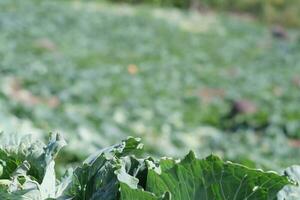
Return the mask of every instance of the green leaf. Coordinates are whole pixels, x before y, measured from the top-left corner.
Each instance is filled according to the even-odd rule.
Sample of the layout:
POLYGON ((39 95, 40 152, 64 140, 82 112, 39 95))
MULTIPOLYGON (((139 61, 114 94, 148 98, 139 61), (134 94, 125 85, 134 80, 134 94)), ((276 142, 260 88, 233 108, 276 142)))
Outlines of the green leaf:
MULTIPOLYGON (((97 152, 92 155, 85 161, 82 166, 77 168, 73 174, 72 181, 65 191, 61 198, 71 198, 75 200, 89 200, 98 199, 113 200, 117 199, 119 192, 119 179, 121 180, 125 179, 126 174, 125 172, 121 173, 121 171, 125 169, 126 163, 121 158, 125 157, 132 154, 137 153, 141 150, 142 146, 139 139, 131 137, 121 143, 101 150, 97 152)), ((133 180, 128 174, 127 178, 133 180)), ((136 164, 132 163, 132 167, 136 164)))
POLYGON ((20 137, 20 138, 14 135, 10 136, 6 135, 1 135, 0 150, 1 161, 3 166, 3 172, 0 181, 0 187, 12 198, 16 195, 19 199, 24 198, 35 200, 38 200, 50 198, 54 198, 57 196, 56 189, 56 179, 54 167, 55 165, 54 159, 61 148, 66 144, 63 138, 57 134, 51 134, 49 142, 46 146, 41 142, 32 140, 30 136, 20 137))
POLYGON ((123 200, 171 200, 171 199, 168 193, 164 195, 162 196, 164 197, 158 197, 154 194, 140 189, 134 189, 130 188, 127 184, 121 183, 120 186, 120 191, 121 195, 120 199, 123 200))
POLYGON ((0 162, 0 178, 2 176, 3 172, 3 167, 0 162))
POLYGON ((286 177, 280 176, 272 172, 263 172, 259 170, 250 169, 240 165, 229 162, 224 162, 217 157, 212 155, 202 160, 195 158, 194 154, 191 152, 180 162, 175 164, 170 162, 162 161, 161 163, 161 171, 159 174, 154 170, 149 170, 147 181, 147 186, 146 190, 154 193, 159 196, 168 191, 172 196, 172 200, 189 200, 204 199, 202 200, 218 199, 222 200, 228 199, 232 200, 249 199, 263 199, 270 200, 275 198, 279 190, 284 186, 290 183, 286 177))

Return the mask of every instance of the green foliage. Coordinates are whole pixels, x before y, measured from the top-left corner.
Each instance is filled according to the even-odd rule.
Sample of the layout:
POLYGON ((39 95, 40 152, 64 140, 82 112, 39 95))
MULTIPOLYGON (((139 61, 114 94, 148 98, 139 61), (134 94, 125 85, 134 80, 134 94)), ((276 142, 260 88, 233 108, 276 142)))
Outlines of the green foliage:
POLYGON ((299 78, 300 70, 299 54, 300 50, 299 32, 288 31, 289 39, 282 40, 272 37, 268 28, 256 23, 232 16, 213 14, 202 15, 192 12, 184 12, 174 9, 159 9, 143 6, 136 7, 98 3, 94 1, 71 1, 1 0, 0 5, 1 42, 0 53, 2 60, 0 67, 0 131, 31 133, 41 139, 45 137, 44 131, 56 130, 63 133, 70 143, 57 162, 62 165, 75 163, 96 150, 114 143, 130 134, 143 138, 151 155, 175 155, 182 156, 190 148, 203 157, 213 152, 224 158, 262 168, 280 170, 292 164, 300 164, 297 158, 300 152, 297 141, 300 136, 299 78), (235 104, 247 100, 251 112, 243 111, 234 114, 230 113, 235 104), (231 144, 240 144, 233 148, 231 144))
POLYGON ((278 23, 289 26, 300 26, 300 4, 298 0, 109 0, 115 2, 124 2, 137 4, 138 3, 144 3, 153 4, 159 6, 173 6, 181 8, 188 8, 192 7, 201 8, 212 8, 225 11, 233 11, 244 12, 248 13, 253 14, 263 19, 268 22, 274 23, 278 23))
POLYGON ((264 6, 264 10, 263 15, 266 20, 270 22, 275 22, 283 24, 289 26, 295 26, 299 27, 300 23, 300 11, 299 13, 300 7, 300 2, 296 0, 284 0, 286 1, 278 0, 273 0, 271 1, 267 1, 264 6))
MULTIPOLYGON (((43 200, 50 199, 65 200, 69 199, 80 200, 99 200, 103 199, 108 200, 154 200, 211 199, 234 199, 238 200, 249 199, 272 200, 276 198, 279 191, 285 186, 293 183, 285 176, 281 176, 273 172, 264 172, 260 170, 251 169, 241 165, 223 161, 217 157, 212 155, 204 159, 197 159, 192 151, 181 161, 169 158, 165 158, 160 160, 155 160, 150 157, 144 158, 137 158, 142 152, 142 145, 139 139, 133 138, 129 138, 121 143, 101 150, 94 153, 72 172, 70 170, 61 181, 57 181, 54 169, 54 159, 60 149, 66 143, 59 135, 55 134, 51 136, 48 145, 43 145, 43 149, 35 149, 34 151, 44 152, 41 154, 34 154, 36 160, 42 159, 38 169, 45 172, 39 177, 31 175, 30 171, 37 163, 29 157, 25 157, 22 163, 18 163, 16 167, 9 165, 12 160, 17 160, 24 157, 24 152, 32 151, 32 147, 28 146, 21 151, 14 151, 21 147, 15 143, 11 143, 1 147, 1 152, 9 152, 13 149, 14 154, 10 154, 0 157, 4 166, 3 170, 7 173, 0 177, 0 195, 1 199, 22 199, 43 200), (41 183, 38 182, 41 177, 41 183)), ((289 197, 289 191, 282 191, 286 196, 289 197)), ((27 144, 27 139, 21 138, 21 144, 24 140, 27 144)))
POLYGON ((46 145, 39 141, 34 141, 30 136, 22 137, 17 137, 17 135, 12 136, 7 134, 2 134, 0 141, 0 160, 2 167, 2 172, 0 178, 0 198, 5 200, 12 199, 27 199, 38 200, 56 197, 56 179, 54 167, 55 164, 54 159, 61 148, 65 145, 65 141, 58 134, 52 134, 48 144, 46 145))

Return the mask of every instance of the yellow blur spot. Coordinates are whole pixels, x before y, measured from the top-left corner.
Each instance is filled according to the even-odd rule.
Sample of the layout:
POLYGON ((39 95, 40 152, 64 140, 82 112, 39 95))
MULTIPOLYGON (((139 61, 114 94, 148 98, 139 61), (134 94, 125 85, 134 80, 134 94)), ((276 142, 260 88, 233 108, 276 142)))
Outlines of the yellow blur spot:
POLYGON ((138 73, 138 68, 135 64, 131 64, 127 66, 129 67, 127 69, 129 74, 134 75, 138 73))

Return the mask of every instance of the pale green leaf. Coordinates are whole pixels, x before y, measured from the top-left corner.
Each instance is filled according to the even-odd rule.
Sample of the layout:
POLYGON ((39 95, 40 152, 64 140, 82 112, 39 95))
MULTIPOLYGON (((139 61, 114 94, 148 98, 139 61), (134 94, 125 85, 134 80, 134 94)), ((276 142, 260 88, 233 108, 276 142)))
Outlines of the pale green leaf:
POLYGON ((228 200, 237 200, 246 199, 251 200, 257 199, 272 200, 276 197, 277 193, 281 188, 290 183, 286 177, 280 176, 272 172, 263 172, 259 170, 250 169, 246 167, 228 162, 224 162, 215 156, 210 156, 203 160, 197 159, 191 151, 180 163, 171 165, 170 162, 161 161, 161 174, 158 173, 153 170, 149 170, 147 181, 147 186, 146 190, 154 193, 157 195, 161 195, 166 192, 170 192, 172 196, 172 200, 209 200, 213 199, 228 200))

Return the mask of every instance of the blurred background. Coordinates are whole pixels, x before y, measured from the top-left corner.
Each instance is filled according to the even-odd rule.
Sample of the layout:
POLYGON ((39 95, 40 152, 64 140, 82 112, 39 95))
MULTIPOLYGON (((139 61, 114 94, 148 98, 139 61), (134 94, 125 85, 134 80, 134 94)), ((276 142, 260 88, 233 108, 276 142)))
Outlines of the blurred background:
POLYGON ((69 144, 59 159, 60 163, 71 164, 81 160, 97 149, 111 145, 129 136, 141 137, 148 153, 154 156, 183 156, 190 150, 195 150, 200 158, 213 153, 227 159, 245 164, 251 167, 279 170, 292 164, 300 164, 300 1, 296 0, 120 0, 103 1, 55 0, 0 0, 0 131, 11 133, 30 134, 38 138, 46 139, 49 132, 59 132, 65 137, 69 144))

